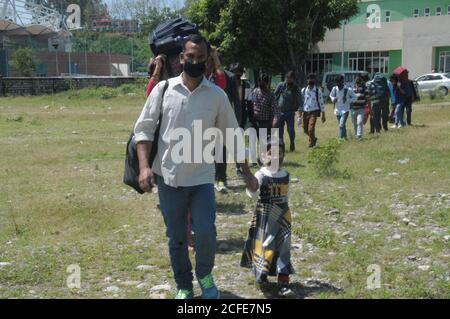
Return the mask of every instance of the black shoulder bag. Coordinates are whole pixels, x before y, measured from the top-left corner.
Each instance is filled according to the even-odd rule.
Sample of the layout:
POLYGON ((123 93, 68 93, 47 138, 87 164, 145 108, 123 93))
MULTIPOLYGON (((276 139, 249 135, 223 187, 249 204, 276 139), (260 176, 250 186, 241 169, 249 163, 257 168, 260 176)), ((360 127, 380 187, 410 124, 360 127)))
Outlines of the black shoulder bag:
MULTIPOLYGON (((142 190, 139 185, 139 161, 137 153, 137 145, 134 140, 134 125, 127 143, 126 149, 125 166, 124 171, 123 182, 134 189, 140 194, 145 194, 142 190)), ((162 94, 160 107, 161 109, 158 122, 157 127, 154 134, 154 139, 149 157, 149 165, 151 168, 157 153, 158 145, 159 135, 163 112, 162 107, 163 102, 165 93, 168 87, 168 81, 166 81, 163 90, 162 94)))

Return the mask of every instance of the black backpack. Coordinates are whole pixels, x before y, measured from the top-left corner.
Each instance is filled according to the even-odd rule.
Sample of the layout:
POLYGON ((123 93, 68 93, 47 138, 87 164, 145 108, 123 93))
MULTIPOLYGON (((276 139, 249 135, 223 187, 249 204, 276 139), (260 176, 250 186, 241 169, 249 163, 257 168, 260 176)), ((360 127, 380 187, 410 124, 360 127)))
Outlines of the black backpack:
POLYGON ((192 34, 198 34, 199 32, 197 25, 188 21, 183 18, 176 18, 165 22, 160 24, 156 27, 154 31, 149 34, 149 39, 150 47, 154 55, 165 54, 167 55, 178 54, 182 51, 182 47, 184 39, 188 36, 192 34))
POLYGON ((281 85, 275 93, 275 95, 277 102, 280 107, 282 112, 287 112, 298 111, 299 107, 299 102, 301 103, 302 102, 298 100, 300 96, 303 96, 299 87, 295 83, 292 88, 293 89, 291 89, 294 95, 294 105, 286 108, 283 101, 284 97, 284 95, 288 87, 286 82, 285 82, 281 84, 281 85))
MULTIPOLYGON (((137 145, 134 140, 134 125, 133 129, 128 140, 126 148, 125 166, 124 171, 123 182, 134 189, 140 194, 144 194, 139 184, 139 161, 137 153, 137 145)), ((158 147, 159 134, 162 117, 162 106, 164 99, 164 95, 168 87, 168 81, 166 81, 162 93, 161 102, 160 106, 161 110, 158 123, 154 135, 154 139, 149 157, 149 164, 150 168, 151 168, 157 153, 158 147)))

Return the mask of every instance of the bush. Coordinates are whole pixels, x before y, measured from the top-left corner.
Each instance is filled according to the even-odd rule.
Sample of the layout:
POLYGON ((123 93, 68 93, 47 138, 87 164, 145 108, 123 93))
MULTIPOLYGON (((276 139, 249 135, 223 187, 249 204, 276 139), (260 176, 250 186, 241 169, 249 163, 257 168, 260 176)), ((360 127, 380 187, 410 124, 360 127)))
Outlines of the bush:
POLYGON ((430 90, 428 92, 430 100, 442 100, 446 97, 445 96, 443 92, 443 91, 438 88, 434 88, 436 89, 430 90))
POLYGON ((96 90, 97 94, 97 96, 101 98, 102 99, 108 99, 113 98, 118 96, 118 91, 115 89, 107 87, 101 87, 96 90))
POLYGON ((136 91, 136 86, 133 84, 124 84, 120 86, 120 90, 121 94, 128 94, 136 91))
POLYGON ((313 149, 309 155, 309 161, 317 171, 318 175, 322 177, 335 177, 340 176, 349 177, 347 172, 342 173, 337 170, 336 165, 338 163, 339 149, 343 143, 335 138, 330 140, 323 146, 317 147, 313 149))
POLYGON ((36 68, 37 63, 34 59, 32 50, 29 48, 20 48, 14 53, 13 58, 14 67, 24 76, 32 76, 36 68))
POLYGON ((67 92, 69 93, 65 93, 68 99, 81 99, 79 100, 96 98, 103 99, 108 99, 116 97, 120 94, 119 93, 118 89, 115 89, 107 87, 100 87, 96 88, 92 87, 93 88, 76 89, 72 89, 67 92))

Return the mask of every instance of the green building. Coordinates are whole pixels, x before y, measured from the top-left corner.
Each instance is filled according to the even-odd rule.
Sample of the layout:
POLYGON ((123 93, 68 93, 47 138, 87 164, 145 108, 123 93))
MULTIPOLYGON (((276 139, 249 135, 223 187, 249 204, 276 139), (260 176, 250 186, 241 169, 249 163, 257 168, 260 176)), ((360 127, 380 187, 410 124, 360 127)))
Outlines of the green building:
POLYGON ((377 73, 390 74, 398 66, 402 65, 409 69, 411 78, 430 72, 434 69, 438 72, 450 72, 450 0, 362 0, 359 4, 359 13, 350 19, 341 29, 331 30, 327 32, 323 42, 319 43, 314 49, 304 67, 305 73, 311 73, 322 74, 330 71, 353 70, 367 71, 372 74, 377 73))

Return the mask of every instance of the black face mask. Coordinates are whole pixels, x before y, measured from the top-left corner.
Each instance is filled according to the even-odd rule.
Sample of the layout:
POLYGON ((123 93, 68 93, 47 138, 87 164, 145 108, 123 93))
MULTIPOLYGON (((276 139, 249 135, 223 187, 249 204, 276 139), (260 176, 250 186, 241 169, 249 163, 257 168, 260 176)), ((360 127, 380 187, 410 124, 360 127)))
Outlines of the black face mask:
POLYGON ((183 71, 189 76, 193 78, 197 78, 201 76, 205 73, 206 69, 206 61, 199 63, 195 64, 188 60, 185 60, 183 67, 183 71))

